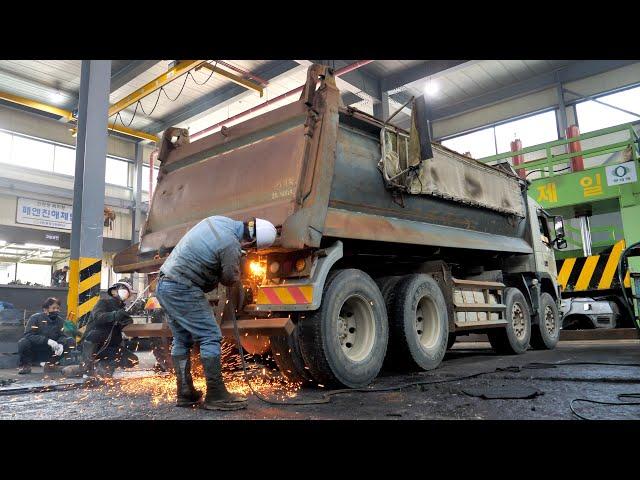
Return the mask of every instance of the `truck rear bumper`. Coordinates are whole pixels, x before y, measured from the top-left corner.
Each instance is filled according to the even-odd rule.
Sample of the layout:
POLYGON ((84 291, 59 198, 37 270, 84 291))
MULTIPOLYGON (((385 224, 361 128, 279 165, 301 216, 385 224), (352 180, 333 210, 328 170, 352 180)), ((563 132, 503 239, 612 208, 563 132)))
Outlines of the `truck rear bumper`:
MULTIPOLYGON (((237 321, 239 332, 241 336, 245 334, 270 336, 275 335, 288 335, 292 333, 295 327, 294 323, 287 317, 282 318, 275 318, 240 320, 237 321)), ((129 337, 163 337, 168 338, 172 337, 172 333, 168 325, 163 323, 154 323, 152 324, 131 324, 123 329, 124 333, 129 337)), ((234 338, 233 322, 224 322, 221 326, 222 333, 224 337, 234 338)))

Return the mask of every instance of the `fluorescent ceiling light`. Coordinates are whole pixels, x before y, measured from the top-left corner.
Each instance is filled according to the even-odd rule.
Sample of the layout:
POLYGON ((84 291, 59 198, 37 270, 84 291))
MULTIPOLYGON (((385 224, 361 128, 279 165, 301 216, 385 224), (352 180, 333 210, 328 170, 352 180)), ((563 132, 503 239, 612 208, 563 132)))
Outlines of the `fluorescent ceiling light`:
POLYGON ((55 92, 49 94, 49 97, 52 102, 56 104, 62 104, 66 102, 67 98, 60 90, 56 90, 55 92))
POLYGON ((23 245, 28 248, 38 249, 49 250, 56 250, 61 248, 59 246, 45 245, 39 244, 27 243, 23 245))
POLYGON ((7 243, 5 240, 0 240, 0 246, 5 246, 7 243))
POLYGON ((427 96, 435 96, 439 91, 439 85, 433 81, 430 80, 425 84, 424 91, 427 96))

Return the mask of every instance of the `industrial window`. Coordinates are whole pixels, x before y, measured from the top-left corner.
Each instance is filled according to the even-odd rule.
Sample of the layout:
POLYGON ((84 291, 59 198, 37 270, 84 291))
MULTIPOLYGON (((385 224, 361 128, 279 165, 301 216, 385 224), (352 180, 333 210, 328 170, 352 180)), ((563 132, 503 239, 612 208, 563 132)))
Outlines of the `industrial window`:
POLYGON ((113 158, 107 157, 105 171, 105 179, 106 183, 127 187, 129 186, 129 162, 113 158))
POLYGON ((0 161, 3 162, 9 163, 11 154, 11 147, 12 137, 9 133, 0 132, 0 161))
POLYGON ((576 104, 576 110, 580 131, 584 133, 625 123, 635 122, 640 120, 640 87, 634 88, 611 94, 598 97, 597 99, 614 107, 618 107, 630 112, 636 113, 638 116, 627 113, 591 100, 584 101, 576 104))
POLYGON ((9 163, 25 167, 49 171, 53 171, 54 145, 24 137, 14 136, 12 147, 12 152, 9 163))
POLYGON ((469 152, 473 158, 482 158, 496 154, 496 146, 494 132, 494 127, 485 129, 463 135, 443 141, 441 144, 450 149, 458 152, 462 154, 469 152))
POLYGON ((498 153, 503 153, 511 150, 511 142, 515 139, 520 139, 524 148, 556 140, 558 139, 557 125, 555 111, 550 111, 495 126, 495 133, 498 153))
MULTIPOLYGON (((143 166, 142 181, 142 192, 149 192, 149 166, 143 166)), ((154 167, 153 186, 153 190, 155 191, 159 169, 158 167, 154 167)))
POLYGON ((463 154, 469 151, 473 158, 478 159, 489 156, 507 152, 511 150, 511 142, 515 139, 520 139, 524 148, 558 139, 557 127, 555 111, 549 111, 497 125, 474 132, 445 140, 441 143, 446 147, 463 154))
POLYGON ((57 145, 55 146, 54 163, 54 172, 57 173, 73 176, 75 175, 75 168, 76 150, 73 148, 64 147, 57 145))
POLYGON ((51 266, 49 265, 30 264, 24 263, 18 263, 16 276, 18 280, 24 283, 30 282, 32 284, 36 284, 44 286, 50 286, 51 282, 51 266))

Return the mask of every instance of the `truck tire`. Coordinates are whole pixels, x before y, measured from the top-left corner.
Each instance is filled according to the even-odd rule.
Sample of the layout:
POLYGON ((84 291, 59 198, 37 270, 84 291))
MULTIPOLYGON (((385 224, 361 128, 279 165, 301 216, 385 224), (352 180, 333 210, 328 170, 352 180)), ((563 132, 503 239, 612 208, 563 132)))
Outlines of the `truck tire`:
MULTIPOLYGON (((380 290, 385 302, 389 326, 391 325, 394 308, 395 292, 395 288, 400 280, 402 279, 402 276, 388 276, 374 279, 380 290)), ((394 370, 394 365, 392 355, 389 353, 394 350, 393 343, 393 339, 390 335, 388 340, 387 351, 383 365, 383 370, 394 370)))
POLYGON ((441 362, 446 352, 449 336, 448 312, 445 298, 438 284, 430 275, 422 274, 413 274, 405 277, 396 285, 394 310, 390 317, 390 334, 392 348, 391 357, 396 368, 401 368, 431 370, 437 367, 441 362))
POLYGON ((282 375, 290 382, 300 383, 304 386, 310 384, 312 379, 308 369, 305 368, 305 364, 300 349, 298 327, 290 335, 272 336, 270 338, 272 357, 282 375))
POLYGON ((387 313, 389 314, 391 310, 393 305, 393 301, 395 297, 395 288, 402 276, 388 276, 384 277, 381 277, 375 280, 381 292, 385 302, 387 309, 387 313))
POLYGON ((524 296, 517 288, 509 287, 504 290, 504 303, 506 307, 505 313, 508 324, 505 328, 495 328, 488 331, 487 335, 492 346, 497 353, 502 354, 521 354, 525 353, 529 345, 531 334, 531 322, 530 309, 524 296))
POLYGON ((381 292, 371 277, 363 271, 355 269, 347 269, 339 271, 325 283, 322 303, 319 309, 308 315, 298 323, 301 352, 305 363, 313 379, 319 384, 326 386, 343 386, 351 388, 359 388, 367 385, 376 378, 384 361, 388 339, 388 326, 386 310, 381 292))
POLYGON ((532 331, 530 343, 533 349, 540 350, 551 350, 555 348, 559 340, 560 326, 559 312, 556 304, 553 298, 550 294, 545 292, 541 294, 539 310, 540 319, 538 325, 532 325, 532 331))

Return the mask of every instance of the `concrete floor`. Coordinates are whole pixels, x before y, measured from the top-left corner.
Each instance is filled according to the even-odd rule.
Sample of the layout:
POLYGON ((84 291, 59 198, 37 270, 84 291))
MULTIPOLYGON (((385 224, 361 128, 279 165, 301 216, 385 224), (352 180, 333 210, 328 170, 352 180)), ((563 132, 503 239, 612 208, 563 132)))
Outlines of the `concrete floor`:
MULTIPOLYGON (((568 406, 574 397, 617 402, 617 393, 640 392, 640 368, 584 365, 497 372, 471 379, 407 388, 401 391, 378 393, 350 393, 333 397, 330 404, 306 406, 277 406, 265 404, 255 397, 250 397, 248 410, 232 412, 216 412, 193 409, 175 408, 170 398, 160 399, 149 392, 127 393, 117 387, 83 388, 69 391, 0 396, 0 419, 290 419, 402 419, 527 419, 566 420, 575 419, 568 406), (544 393, 534 399, 502 400, 487 400, 467 395, 461 391, 480 387, 490 393, 503 386, 533 387, 544 393)), ((414 381, 438 381, 511 366, 522 366, 531 362, 567 363, 576 362, 640 363, 640 340, 603 340, 595 342, 561 342, 555 351, 531 351, 519 356, 497 356, 486 343, 458 343, 447 354, 441 367, 434 371, 405 375, 383 375, 376 380, 375 387, 387 386, 414 381)), ((583 415, 595 419, 640 419, 640 406, 616 407, 578 403, 575 408, 583 415)), ((14 370, 0 370, 0 379, 19 379, 0 390, 42 384, 42 374, 35 372, 27 376, 17 376, 14 370)), ((141 369, 136 372, 128 372, 127 376, 150 375, 147 369, 152 362, 150 354, 141 354, 141 369)), ((298 391, 296 399, 319 399, 325 390, 317 388, 298 391)), ((43 380, 52 384, 61 380, 43 380)))

